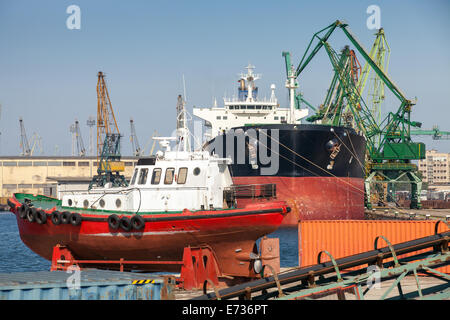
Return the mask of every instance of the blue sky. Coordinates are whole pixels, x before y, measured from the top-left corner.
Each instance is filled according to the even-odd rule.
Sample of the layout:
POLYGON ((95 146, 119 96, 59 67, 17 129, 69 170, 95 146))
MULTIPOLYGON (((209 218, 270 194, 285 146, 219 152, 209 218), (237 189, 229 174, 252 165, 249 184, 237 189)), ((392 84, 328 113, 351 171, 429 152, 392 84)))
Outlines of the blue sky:
MULTIPOLYGON (((392 51, 389 74, 409 99, 417 96, 418 102, 413 111, 413 120, 421 121, 426 129, 438 124, 441 130, 450 130, 450 103, 448 97, 450 89, 450 3, 446 1, 236 1, 78 1, 40 1, 0 0, 0 103, 2 107, 0 123, 0 155, 19 155, 20 132, 18 119, 23 116, 29 140, 35 131, 42 137, 44 154, 53 156, 57 144, 60 155, 70 155, 72 139, 69 128, 76 118, 80 121, 85 145, 89 145, 89 131, 85 123, 89 115, 96 115, 97 101, 96 93, 97 71, 104 71, 120 130, 124 134, 122 154, 131 154, 129 119, 134 119, 141 146, 145 144, 155 129, 161 135, 169 135, 175 127, 175 108, 178 94, 183 94, 182 75, 186 81, 188 111, 194 106, 209 107, 215 96, 220 104, 225 93, 230 97, 236 90, 237 76, 249 62, 256 66, 256 71, 264 76, 258 83, 260 95, 270 95, 269 85, 274 82, 280 103, 285 107, 287 100, 287 91, 284 87, 285 71, 281 51, 290 51, 296 65, 313 34, 338 19, 346 20, 354 33, 368 50, 374 39, 374 31, 367 28, 367 6, 377 4, 381 10, 381 23, 392 51), (81 30, 69 30, 66 26, 66 8, 73 3, 81 8, 81 30)), ((332 74, 325 52, 320 52, 300 79, 300 89, 308 100, 317 106, 323 100, 332 74)), ((429 138, 417 138, 427 143, 428 147, 450 153, 450 141, 434 141, 429 138)), ((332 36, 331 42, 336 50, 349 43, 339 31, 332 36)), ((399 106, 394 103, 386 108, 393 111, 399 106)))

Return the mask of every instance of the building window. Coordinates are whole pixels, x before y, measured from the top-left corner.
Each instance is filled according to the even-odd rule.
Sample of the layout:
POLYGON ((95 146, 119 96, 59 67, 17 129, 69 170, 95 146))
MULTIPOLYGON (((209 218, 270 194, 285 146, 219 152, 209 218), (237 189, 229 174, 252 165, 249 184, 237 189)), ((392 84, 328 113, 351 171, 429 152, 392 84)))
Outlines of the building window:
POLYGON ((138 184, 142 184, 141 185, 146 183, 148 172, 148 168, 144 168, 140 170, 139 181, 138 179, 138 184))
POLYGON ((156 168, 153 170, 151 184, 152 184, 156 185, 160 183, 161 174, 162 170, 160 168, 156 168))
POLYGON ((187 168, 184 167, 179 169, 178 174, 177 183, 180 184, 185 184, 187 176, 188 168, 187 168))
POLYGON ((172 184, 174 176, 174 173, 175 169, 173 168, 167 168, 166 170, 164 184, 172 184))
POLYGON ((219 120, 221 119, 221 116, 217 116, 216 119, 219 120))
POLYGON ((82 167, 89 167, 90 163, 87 161, 80 161, 79 163, 78 161, 78 166, 80 167, 84 166, 82 167))
POLYGON ((45 161, 34 161, 33 164, 33 166, 47 166, 47 162, 45 161))
POLYGON ((75 162, 69 161, 71 162, 67 161, 64 161, 62 165, 65 166, 75 166, 75 162))

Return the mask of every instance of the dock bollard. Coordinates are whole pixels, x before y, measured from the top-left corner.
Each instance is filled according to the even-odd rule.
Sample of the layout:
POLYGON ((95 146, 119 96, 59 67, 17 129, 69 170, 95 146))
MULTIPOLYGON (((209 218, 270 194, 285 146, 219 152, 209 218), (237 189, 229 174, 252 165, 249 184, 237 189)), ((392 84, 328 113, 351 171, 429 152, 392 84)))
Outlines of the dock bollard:
POLYGON ((429 220, 430 218, 430 214, 426 214, 426 220, 429 220))

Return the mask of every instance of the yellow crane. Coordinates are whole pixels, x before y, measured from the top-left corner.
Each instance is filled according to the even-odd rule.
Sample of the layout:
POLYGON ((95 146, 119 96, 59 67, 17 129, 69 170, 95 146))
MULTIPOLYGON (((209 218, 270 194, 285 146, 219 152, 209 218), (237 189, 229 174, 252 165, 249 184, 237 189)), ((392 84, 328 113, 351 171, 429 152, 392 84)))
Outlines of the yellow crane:
POLYGON ((124 163, 120 161, 121 157, 120 152, 120 139, 121 137, 115 116, 112 107, 103 72, 98 72, 97 93, 97 156, 98 162, 97 175, 94 176, 90 184, 89 189, 94 186, 103 187, 110 185, 113 187, 126 186, 129 185, 124 176, 118 173, 124 171, 124 163))
POLYGON ((116 120, 109 95, 106 85, 105 79, 104 78, 105 76, 102 71, 98 72, 97 93, 97 98, 98 103, 97 110, 97 157, 99 158, 102 152, 106 136, 113 134, 120 135, 119 129, 116 120))

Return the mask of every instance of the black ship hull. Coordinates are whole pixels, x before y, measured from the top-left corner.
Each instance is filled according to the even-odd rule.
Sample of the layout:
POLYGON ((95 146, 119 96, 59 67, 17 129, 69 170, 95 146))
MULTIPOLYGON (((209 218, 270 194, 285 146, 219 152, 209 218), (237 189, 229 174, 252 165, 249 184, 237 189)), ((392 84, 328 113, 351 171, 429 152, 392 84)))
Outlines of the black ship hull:
POLYGON ((288 214, 282 225, 296 225, 299 219, 364 219, 364 175, 365 137, 356 133, 352 128, 310 124, 274 124, 272 125, 254 125, 234 128, 209 141, 206 146, 207 150, 222 157, 228 157, 232 159, 230 170, 235 184, 248 184, 271 183, 276 184, 278 199, 287 201, 293 210, 288 214))

